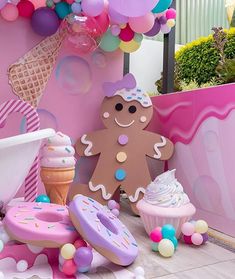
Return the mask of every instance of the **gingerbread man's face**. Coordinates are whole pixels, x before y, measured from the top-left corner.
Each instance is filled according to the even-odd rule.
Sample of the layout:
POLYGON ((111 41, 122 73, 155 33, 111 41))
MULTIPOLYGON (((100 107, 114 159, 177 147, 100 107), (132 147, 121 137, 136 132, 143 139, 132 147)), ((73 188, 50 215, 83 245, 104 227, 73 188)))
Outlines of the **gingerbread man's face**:
POLYGON ((101 117, 104 124, 106 128, 124 128, 122 129, 132 128, 142 130, 147 127, 152 117, 153 113, 153 108, 152 106, 144 108, 139 102, 135 100, 131 101, 125 101, 121 96, 117 95, 112 97, 105 97, 105 98, 102 104, 101 111, 101 117))

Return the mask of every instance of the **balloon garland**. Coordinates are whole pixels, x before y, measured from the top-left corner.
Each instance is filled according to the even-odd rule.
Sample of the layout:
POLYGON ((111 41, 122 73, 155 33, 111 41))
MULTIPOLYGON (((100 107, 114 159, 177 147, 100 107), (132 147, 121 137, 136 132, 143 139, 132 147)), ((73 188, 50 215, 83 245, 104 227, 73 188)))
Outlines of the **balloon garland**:
POLYGON ((166 34, 170 32, 171 28, 175 26, 176 10, 170 8, 172 0, 121 0, 119 2, 115 0, 0 0, 0 14, 3 19, 7 21, 15 21, 19 17, 30 18, 32 29, 38 34, 42 36, 51 36, 59 29, 67 31, 66 41, 70 46, 75 48, 78 53, 85 54, 93 51, 99 47, 104 51, 109 52, 113 52, 120 48, 123 52, 130 53, 136 51, 140 46, 144 35, 151 37, 155 36, 160 32, 166 34), (121 5, 123 1, 126 3, 121 5))

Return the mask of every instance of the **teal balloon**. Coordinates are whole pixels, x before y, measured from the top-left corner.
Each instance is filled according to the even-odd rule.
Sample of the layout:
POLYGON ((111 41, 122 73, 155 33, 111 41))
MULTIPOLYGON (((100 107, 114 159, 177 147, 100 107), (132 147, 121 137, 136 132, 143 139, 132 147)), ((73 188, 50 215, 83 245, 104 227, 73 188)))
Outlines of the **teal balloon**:
POLYGON ((68 3, 64 2, 60 2, 56 4, 55 7, 55 11, 58 16, 60 19, 64 19, 65 17, 71 13, 72 13, 71 7, 68 3))
POLYGON ((171 5, 173 0, 160 0, 153 10, 151 11, 154 13, 161 13, 168 9, 171 5))
POLYGON ((110 52, 112 52, 118 49, 119 46, 121 41, 120 40, 118 37, 112 35, 111 31, 109 29, 104 35, 101 40, 100 44, 100 48, 105 51, 110 52))
POLYGON ((50 203, 50 198, 46 195, 40 195, 36 198, 36 202, 49 203, 50 203))
POLYGON ((168 240, 171 240, 174 245, 175 250, 178 246, 178 241, 176 237, 173 237, 168 240))
POLYGON ((153 241, 151 245, 152 251, 157 252, 158 252, 158 247, 159 243, 154 242, 153 241))
POLYGON ((165 238, 170 239, 174 237, 176 232, 175 228, 170 224, 167 224, 163 226, 162 229, 162 234, 163 238, 165 238))
POLYGON ((141 43, 143 39, 143 35, 139 33, 136 33, 134 37, 134 41, 139 42, 137 43, 141 43))

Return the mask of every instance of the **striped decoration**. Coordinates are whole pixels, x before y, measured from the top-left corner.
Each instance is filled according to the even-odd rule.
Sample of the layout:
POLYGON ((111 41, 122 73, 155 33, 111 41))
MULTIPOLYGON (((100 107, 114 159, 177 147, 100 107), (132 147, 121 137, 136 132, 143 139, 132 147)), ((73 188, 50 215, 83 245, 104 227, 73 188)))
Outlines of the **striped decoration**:
MULTIPOLYGON (((29 104, 20 100, 11 100, 4 103, 0 106, 0 127, 2 127, 3 126, 5 122, 7 117, 12 113, 17 112, 22 113, 26 118, 27 132, 31 132, 39 130, 40 124, 39 118, 37 113, 35 109, 29 104)), ((37 156, 33 164, 25 181, 25 195, 24 197, 25 201, 34 201, 37 195, 38 174, 39 166, 39 157, 37 156)))

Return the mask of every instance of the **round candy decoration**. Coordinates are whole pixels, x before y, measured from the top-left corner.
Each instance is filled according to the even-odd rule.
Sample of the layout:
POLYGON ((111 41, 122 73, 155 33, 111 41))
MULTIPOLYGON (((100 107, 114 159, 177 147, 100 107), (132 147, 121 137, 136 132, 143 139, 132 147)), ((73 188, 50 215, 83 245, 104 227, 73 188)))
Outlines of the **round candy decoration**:
MULTIPOLYGON (((143 16, 147 13, 151 11, 157 4, 160 1, 158 0, 118 0, 120 1, 114 0, 109 0, 109 5, 111 9, 122 15, 129 17, 138 17, 143 16)), ((162 0, 163 2, 166 0, 162 0)))
POLYGON ((115 176, 116 180, 121 181, 122 181, 126 178, 126 174, 125 170, 121 169, 119 169, 115 172, 115 176))
POLYGON ((46 195, 40 195, 36 198, 36 202, 49 203, 50 203, 50 198, 46 195))
POLYGON ((120 135, 118 139, 118 143, 121 145, 126 145, 128 142, 128 136, 126 135, 120 135))
POLYGON ((135 240, 124 224, 117 218, 105 207, 91 198, 80 195, 76 195, 69 206, 70 217, 74 225, 83 238, 100 253, 116 264, 123 266, 130 265, 135 259, 137 257, 138 251, 137 245, 135 240))

